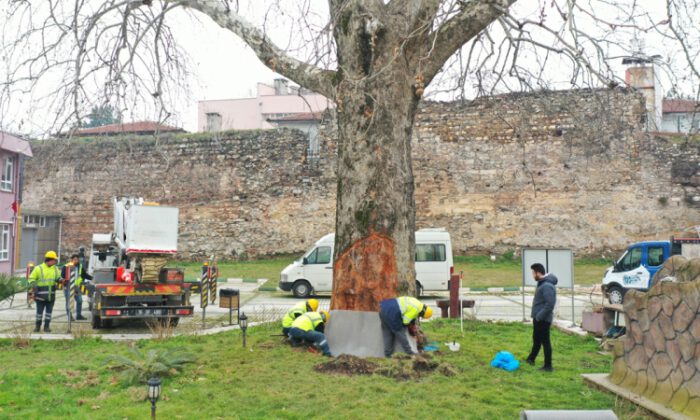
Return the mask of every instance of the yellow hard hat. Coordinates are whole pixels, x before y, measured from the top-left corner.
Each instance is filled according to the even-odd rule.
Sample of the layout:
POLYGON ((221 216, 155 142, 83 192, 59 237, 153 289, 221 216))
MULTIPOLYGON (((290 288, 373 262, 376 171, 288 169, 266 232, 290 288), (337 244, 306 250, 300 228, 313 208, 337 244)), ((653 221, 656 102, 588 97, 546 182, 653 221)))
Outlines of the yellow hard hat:
POLYGON ((328 311, 322 310, 320 313, 324 322, 328 322, 330 318, 330 315, 328 311))
POLYGON ((203 264, 203 266, 208 266, 209 264, 208 260, 207 262, 206 260, 203 264))
POLYGON ((431 307, 430 307, 426 305, 426 306, 423 317, 424 319, 428 319, 431 318, 433 312, 431 307))
POLYGON ((45 259, 51 259, 58 260, 58 257, 55 251, 48 251, 45 255, 45 259))
POLYGON ((315 311, 318 309, 319 303, 317 299, 308 299, 307 301, 307 305, 312 309, 310 310, 315 311))

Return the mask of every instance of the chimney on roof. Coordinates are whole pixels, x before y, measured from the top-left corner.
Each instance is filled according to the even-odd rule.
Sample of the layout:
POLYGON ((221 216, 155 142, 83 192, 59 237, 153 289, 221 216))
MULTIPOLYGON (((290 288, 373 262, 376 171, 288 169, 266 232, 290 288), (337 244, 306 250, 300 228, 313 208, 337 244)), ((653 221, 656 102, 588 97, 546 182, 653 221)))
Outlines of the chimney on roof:
POLYGON ((645 99, 646 111, 647 115, 646 122, 647 131, 658 131, 661 126, 663 93, 659 83, 654 61, 661 56, 654 56, 649 58, 643 57, 628 57, 623 59, 622 64, 630 66, 626 69, 625 80, 627 85, 641 92, 645 99))
POLYGON ((283 95, 287 95, 289 94, 288 85, 288 80, 281 78, 276 78, 278 79, 274 79, 274 83, 275 95, 279 96, 283 95))

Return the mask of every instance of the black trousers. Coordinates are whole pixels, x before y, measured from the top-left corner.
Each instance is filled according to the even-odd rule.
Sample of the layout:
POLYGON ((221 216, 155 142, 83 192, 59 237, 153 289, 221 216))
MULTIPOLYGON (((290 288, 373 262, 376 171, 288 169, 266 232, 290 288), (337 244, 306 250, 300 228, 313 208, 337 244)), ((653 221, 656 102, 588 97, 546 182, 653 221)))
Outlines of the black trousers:
POLYGON ((36 307, 36 318, 35 323, 37 328, 41 327, 42 317, 44 322, 45 328, 49 328, 52 317, 52 312, 55 301, 37 300, 35 301, 36 307))
POLYGON ((552 351, 550 337, 550 332, 551 322, 534 321, 533 326, 533 344, 531 352, 527 359, 534 362, 539 352, 541 347, 544 347, 544 367, 552 367, 552 351))

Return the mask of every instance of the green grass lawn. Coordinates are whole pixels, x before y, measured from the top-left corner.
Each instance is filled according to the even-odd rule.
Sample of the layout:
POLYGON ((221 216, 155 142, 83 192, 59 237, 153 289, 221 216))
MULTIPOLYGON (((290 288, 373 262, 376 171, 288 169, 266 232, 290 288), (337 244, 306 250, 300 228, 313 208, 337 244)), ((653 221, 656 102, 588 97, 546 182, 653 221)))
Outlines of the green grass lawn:
MULTIPOLYGON (((223 261, 218 263, 220 271, 220 278, 266 278, 272 280, 275 284, 279 281, 280 273, 285 267, 300 256, 283 256, 277 257, 246 261, 223 261)), ((176 265, 185 269, 185 275, 187 279, 196 278, 202 266, 202 263, 178 262, 176 265)))
MULTIPOLYGON (((488 256, 456 256, 454 260, 456 273, 464 271, 463 287, 521 287, 522 279, 520 260, 505 256, 501 256, 493 263, 488 256)), ((219 263, 221 278, 269 278, 268 286, 276 286, 279 280, 279 275, 283 268, 299 256, 295 255, 248 261, 231 262, 225 261, 219 263)), ((575 261, 575 282, 580 285, 590 285, 600 283, 605 269, 611 264, 603 260, 579 259, 575 261)), ((177 263, 186 270, 186 279, 195 278, 201 267, 201 263, 177 263)))
MULTIPOLYGON (((462 287, 513 287, 522 285, 522 271, 520 259, 515 259, 508 257, 498 257, 496 261, 492 262, 489 257, 483 256, 466 257, 457 255, 454 259, 456 274, 463 270, 464 276, 462 287)), ((601 283, 605 269, 612 264, 608 261, 597 259, 576 259, 574 265, 574 274, 576 285, 589 285, 601 283)))
POLYGON ((369 418, 445 418, 496 419, 517 418, 521 409, 614 409, 621 419, 646 418, 636 407, 586 386, 579 374, 610 371, 610 357, 599 355, 595 340, 553 332, 555 373, 545 373, 525 364, 518 371, 508 372, 491 368, 489 363, 497 351, 510 350, 520 359, 529 351, 531 328, 521 324, 495 324, 472 321, 466 323, 464 337, 459 334, 459 323, 441 320, 423 326, 429 338, 440 343, 457 340, 463 347, 455 354, 440 346, 443 352, 435 355, 434 360, 451 365, 458 374, 450 377, 434 372, 418 379, 403 381, 383 376, 341 376, 315 372, 314 366, 327 360, 321 356, 290 348, 269 334, 277 333, 277 325, 250 327, 248 350, 242 349, 240 332, 236 331, 210 336, 180 337, 159 341, 142 341, 135 343, 115 343, 86 337, 75 341, 35 341, 27 348, 16 348, 12 340, 0 340, 0 418, 145 419, 149 414, 149 402, 143 401, 145 385, 131 386, 121 383, 114 371, 104 368, 104 359, 111 354, 128 354, 130 344, 145 349, 163 348, 180 349, 196 355, 197 360, 177 376, 163 380, 163 400, 158 403, 159 418, 331 418, 336 419, 369 418))

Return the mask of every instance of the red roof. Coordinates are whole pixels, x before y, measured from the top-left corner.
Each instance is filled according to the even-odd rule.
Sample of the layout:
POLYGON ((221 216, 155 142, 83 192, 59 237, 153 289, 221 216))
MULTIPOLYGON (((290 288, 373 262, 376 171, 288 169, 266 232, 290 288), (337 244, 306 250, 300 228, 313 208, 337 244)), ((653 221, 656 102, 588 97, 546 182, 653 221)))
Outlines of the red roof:
POLYGON ((700 102, 690 100, 682 99, 663 99, 662 108, 664 114, 669 113, 687 113, 700 112, 700 102))
POLYGON ((143 121, 137 122, 112 124, 96 127, 78 129, 72 132, 72 135, 77 136, 104 135, 133 134, 152 134, 157 132, 161 133, 170 132, 184 132, 183 129, 166 125, 151 121, 143 121))
POLYGON ((275 118, 269 118, 268 121, 281 122, 309 121, 321 121, 323 116, 323 112, 307 112, 305 113, 298 113, 283 117, 275 118))

